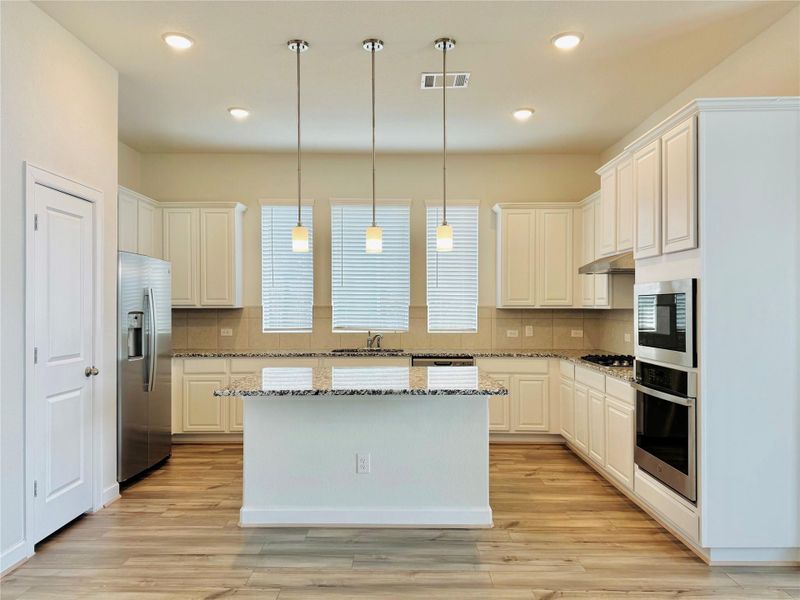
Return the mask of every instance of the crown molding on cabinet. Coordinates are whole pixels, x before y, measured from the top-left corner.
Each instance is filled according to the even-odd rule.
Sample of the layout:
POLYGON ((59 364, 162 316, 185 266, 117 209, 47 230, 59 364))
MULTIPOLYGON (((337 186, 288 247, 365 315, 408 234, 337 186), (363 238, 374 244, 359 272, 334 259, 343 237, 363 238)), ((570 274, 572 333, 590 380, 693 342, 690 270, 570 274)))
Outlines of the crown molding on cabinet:
POLYGON ((162 208, 190 208, 213 209, 233 209, 243 212, 247 210, 247 206, 243 203, 239 202, 195 201, 171 201, 163 202, 159 201, 158 206, 162 208))

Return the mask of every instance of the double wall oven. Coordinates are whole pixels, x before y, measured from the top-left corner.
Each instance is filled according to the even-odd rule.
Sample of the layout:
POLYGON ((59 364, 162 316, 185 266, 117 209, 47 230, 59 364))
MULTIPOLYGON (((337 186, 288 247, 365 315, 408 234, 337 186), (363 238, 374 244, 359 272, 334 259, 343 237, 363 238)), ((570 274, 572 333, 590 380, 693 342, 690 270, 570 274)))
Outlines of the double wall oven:
POLYGON ((696 436, 697 412, 697 375, 692 369, 696 367, 695 320, 696 279, 639 284, 635 285, 635 348, 636 434, 634 459, 637 466, 692 502, 697 499, 697 459, 696 436))

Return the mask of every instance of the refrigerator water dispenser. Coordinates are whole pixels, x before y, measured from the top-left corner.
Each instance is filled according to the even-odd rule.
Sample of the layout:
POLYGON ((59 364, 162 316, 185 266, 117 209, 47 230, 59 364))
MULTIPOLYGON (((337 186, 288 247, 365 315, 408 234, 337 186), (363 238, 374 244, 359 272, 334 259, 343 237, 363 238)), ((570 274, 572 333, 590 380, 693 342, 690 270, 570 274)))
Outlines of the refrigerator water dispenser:
POLYGON ((143 359, 143 331, 144 311, 132 311, 127 314, 128 319, 127 350, 129 360, 143 359))

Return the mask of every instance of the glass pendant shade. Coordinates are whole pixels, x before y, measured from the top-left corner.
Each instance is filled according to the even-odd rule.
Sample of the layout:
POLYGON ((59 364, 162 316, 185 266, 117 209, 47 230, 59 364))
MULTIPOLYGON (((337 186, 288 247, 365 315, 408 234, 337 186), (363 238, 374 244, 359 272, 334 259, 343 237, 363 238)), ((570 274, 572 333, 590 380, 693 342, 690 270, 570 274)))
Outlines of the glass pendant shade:
POLYGON ((299 224, 292 229, 292 252, 303 253, 309 251, 309 241, 308 228, 299 224))
POLYGON ((452 227, 448 224, 444 224, 437 227, 436 232, 436 250, 442 252, 452 251, 453 247, 453 232, 452 227))
POLYGON ((374 225, 366 228, 366 253, 382 253, 382 228, 374 225))

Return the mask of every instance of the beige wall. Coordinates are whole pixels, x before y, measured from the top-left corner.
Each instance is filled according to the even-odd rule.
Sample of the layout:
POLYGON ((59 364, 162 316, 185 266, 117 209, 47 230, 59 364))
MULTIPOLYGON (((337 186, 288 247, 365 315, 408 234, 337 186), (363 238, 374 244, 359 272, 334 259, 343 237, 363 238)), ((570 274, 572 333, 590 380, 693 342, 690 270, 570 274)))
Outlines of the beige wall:
MULTIPOLYGON (((144 154, 141 158, 141 193, 162 201, 222 200, 243 202, 249 207, 245 214, 244 303, 249 306, 260 305, 260 219, 259 198, 293 198, 296 194, 296 158, 289 154, 144 154)), ((452 199, 477 199, 481 201, 480 221, 479 304, 489 306, 495 305, 495 221, 490 207, 498 202, 578 201, 598 188, 598 179, 594 172, 600 162, 595 155, 454 155, 448 162, 448 196, 452 199)), ((315 259, 315 305, 330 306, 330 198, 370 197, 370 155, 314 154, 303 158, 303 196, 314 199, 315 259)), ((377 159, 379 197, 411 199, 411 305, 425 305, 425 201, 441 199, 441 157, 437 155, 385 155, 377 159)))
POLYGON ((120 185, 135 191, 140 192, 141 182, 141 154, 126 144, 119 142, 118 147, 118 181, 120 185))
POLYGON ((800 96, 800 7, 794 9, 717 65, 656 111, 640 125, 602 153, 602 161, 606 162, 621 152, 624 147, 674 112, 695 98, 709 97, 762 96, 800 96))
POLYGON ((117 126, 117 72, 31 2, 0 2, 2 94, 0 116, 2 124, 1 197, 0 216, 1 230, 2 308, 1 412, 0 461, 3 467, 0 500, 0 549, 3 554, 3 568, 24 539, 23 521, 24 509, 24 363, 25 333, 24 328, 25 208, 24 161, 103 191, 105 201, 96 207, 102 228, 103 248, 100 260, 102 277, 103 353, 98 364, 103 375, 100 393, 103 400, 103 488, 116 486, 116 324, 116 242, 117 126))

